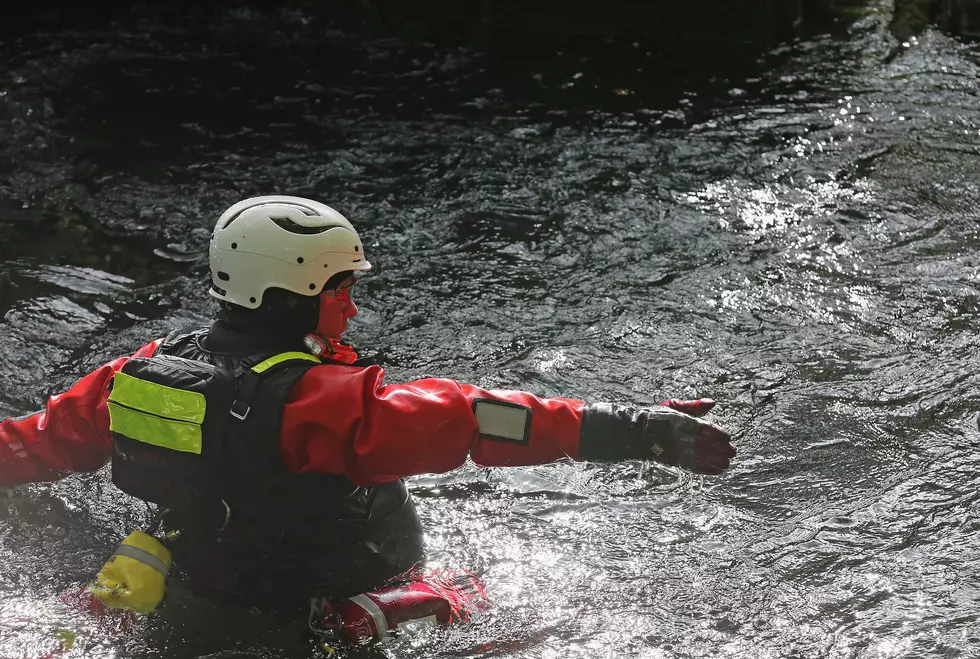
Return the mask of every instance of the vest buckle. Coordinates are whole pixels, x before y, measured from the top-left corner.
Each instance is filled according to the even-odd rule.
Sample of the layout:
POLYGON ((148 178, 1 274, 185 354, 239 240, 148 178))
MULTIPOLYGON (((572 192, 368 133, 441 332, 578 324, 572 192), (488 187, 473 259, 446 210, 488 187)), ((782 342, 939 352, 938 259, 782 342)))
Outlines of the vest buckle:
POLYGON ((250 411, 250 406, 240 401, 236 400, 231 406, 230 411, 231 416, 239 420, 245 420, 250 411))

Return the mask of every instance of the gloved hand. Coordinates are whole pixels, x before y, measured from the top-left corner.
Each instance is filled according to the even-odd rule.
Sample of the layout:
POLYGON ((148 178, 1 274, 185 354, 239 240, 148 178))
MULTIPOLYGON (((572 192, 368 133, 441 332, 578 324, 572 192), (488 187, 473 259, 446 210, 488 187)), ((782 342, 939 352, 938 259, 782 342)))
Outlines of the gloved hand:
POLYGON ((680 410, 688 410, 699 417, 715 406, 713 400, 681 401, 672 399, 657 407, 639 409, 606 403, 588 404, 583 412, 579 452, 582 459, 611 461, 628 459, 655 460, 671 466, 679 466, 696 473, 718 474, 729 467, 730 459, 736 454, 729 433, 680 410))

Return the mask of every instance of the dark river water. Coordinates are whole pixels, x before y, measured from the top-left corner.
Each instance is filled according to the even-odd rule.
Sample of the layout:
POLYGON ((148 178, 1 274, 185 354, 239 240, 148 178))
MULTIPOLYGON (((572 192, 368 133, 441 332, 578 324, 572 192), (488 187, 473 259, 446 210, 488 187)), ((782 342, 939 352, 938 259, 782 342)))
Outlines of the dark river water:
MULTIPOLYGON (((280 192, 314 197, 341 209, 359 228, 375 270, 362 284, 351 340, 385 356, 390 382, 439 375, 490 387, 636 404, 707 395, 721 401, 711 419, 733 431, 740 453, 730 473, 705 479, 653 464, 559 464, 532 468, 460 470, 411 480, 427 531, 430 565, 479 571, 486 579, 493 608, 466 625, 428 630, 346 654, 371 657, 672 658, 686 657, 861 658, 980 656, 980 377, 977 356, 980 274, 980 48, 934 31, 899 44, 888 34, 889 2, 877 0, 852 25, 745 56, 717 54, 694 66, 691 53, 664 54, 638 42, 519 42, 491 50, 364 30, 330 28, 299 11, 240 10, 178 18, 135 14, 114 24, 46 27, 0 44, 0 417, 30 412, 92 368, 178 326, 204 322, 215 310, 205 291, 207 238, 218 213, 244 196, 280 192)), ((143 506, 114 489, 104 471, 0 492, 0 657, 160 657, 308 657, 318 653, 297 627, 193 598, 175 581, 162 611, 114 634, 62 603, 59 594, 90 581, 121 538, 149 517, 143 506)))

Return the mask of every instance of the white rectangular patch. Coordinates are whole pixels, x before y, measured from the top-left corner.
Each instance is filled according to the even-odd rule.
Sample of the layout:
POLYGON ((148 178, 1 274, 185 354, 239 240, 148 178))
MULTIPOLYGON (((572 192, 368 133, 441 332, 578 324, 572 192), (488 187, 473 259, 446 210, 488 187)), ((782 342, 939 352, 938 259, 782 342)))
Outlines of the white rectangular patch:
POLYGON ((479 436, 491 439, 527 444, 529 436, 532 414, 532 410, 528 407, 518 404, 477 398, 474 402, 474 412, 479 428, 479 436))
POLYGON ((437 616, 433 614, 425 617, 407 620, 396 625, 397 629, 411 632, 413 629, 417 629, 422 627, 438 625, 439 623, 437 616))

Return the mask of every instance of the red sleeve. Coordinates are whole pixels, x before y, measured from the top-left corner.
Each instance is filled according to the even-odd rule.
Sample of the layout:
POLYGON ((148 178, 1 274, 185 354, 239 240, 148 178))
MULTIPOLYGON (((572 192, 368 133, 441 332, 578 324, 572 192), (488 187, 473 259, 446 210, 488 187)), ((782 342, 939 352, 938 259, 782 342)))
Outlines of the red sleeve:
POLYGON ((334 365, 311 368, 294 386, 286 402, 282 424, 281 447, 285 463, 294 473, 313 472, 344 474, 357 484, 370 485, 418 474, 446 472, 460 466, 470 454, 479 465, 490 466, 546 464, 566 456, 577 458, 583 401, 567 399, 545 399, 517 391, 487 391, 447 379, 425 379, 403 384, 384 385, 384 371, 378 366, 363 368, 334 365), (481 438, 473 407, 475 397, 521 404, 531 409, 531 428, 526 442, 518 443, 481 438))
MULTIPOLYGON (((128 358, 123 357, 108 363, 84 377, 65 393, 50 397, 44 411, 18 419, 8 419, 0 423, 0 485, 12 485, 27 482, 59 479, 65 472, 94 471, 101 467, 112 452, 106 388, 113 374, 123 366, 128 358)), ((134 357, 151 356, 162 340, 148 344, 135 353, 134 357)))

